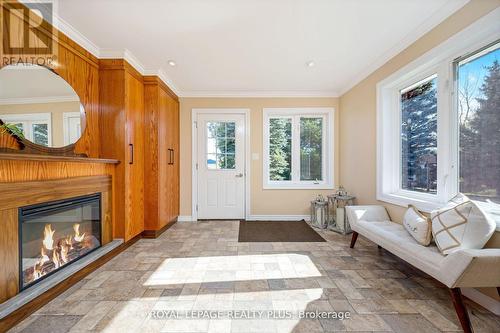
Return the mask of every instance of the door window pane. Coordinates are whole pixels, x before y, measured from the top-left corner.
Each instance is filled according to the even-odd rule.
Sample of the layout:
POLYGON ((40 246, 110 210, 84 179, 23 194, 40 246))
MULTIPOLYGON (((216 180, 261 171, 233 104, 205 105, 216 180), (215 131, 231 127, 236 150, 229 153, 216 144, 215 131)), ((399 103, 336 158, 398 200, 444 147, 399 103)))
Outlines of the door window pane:
POLYGON ((457 70, 458 80, 458 108, 460 124, 460 136, 459 159, 460 167, 459 190, 472 198, 481 201, 491 200, 500 204, 500 63, 500 43, 493 46, 459 62, 457 70))
POLYGON ((437 77, 433 76, 401 91, 401 166, 402 174, 401 185, 402 189, 435 194, 437 190, 437 81, 437 77))
POLYGON ((34 142, 40 145, 48 146, 48 124, 44 123, 41 123, 37 124, 32 124, 33 142, 34 142))
POLYGON ((323 131, 323 118, 300 118, 300 180, 322 180, 322 153, 323 131))
POLYGON ((292 160, 292 118, 271 118, 269 121, 269 176, 271 181, 276 181, 291 180, 292 160))
POLYGON ((235 169, 235 122, 207 122, 207 168, 215 170, 228 169, 235 169))

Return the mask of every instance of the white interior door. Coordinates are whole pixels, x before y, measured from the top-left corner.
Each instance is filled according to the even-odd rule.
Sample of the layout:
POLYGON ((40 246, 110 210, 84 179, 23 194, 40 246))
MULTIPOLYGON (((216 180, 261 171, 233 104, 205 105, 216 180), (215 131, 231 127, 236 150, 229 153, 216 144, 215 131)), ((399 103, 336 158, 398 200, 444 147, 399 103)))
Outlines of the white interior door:
POLYGON ((67 145, 74 143, 80 138, 81 134, 81 116, 79 112, 65 112, 63 115, 63 120, 64 144, 67 145))
POLYGON ((197 118, 197 179, 198 189, 197 193, 198 219, 240 219, 245 218, 245 116, 241 114, 199 114, 197 118))

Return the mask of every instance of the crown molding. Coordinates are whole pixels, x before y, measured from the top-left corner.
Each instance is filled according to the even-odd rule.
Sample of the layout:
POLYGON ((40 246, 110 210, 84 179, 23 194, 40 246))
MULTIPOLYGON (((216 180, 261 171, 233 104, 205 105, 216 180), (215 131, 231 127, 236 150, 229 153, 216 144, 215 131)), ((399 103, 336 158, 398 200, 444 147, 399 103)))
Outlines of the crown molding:
POLYGON ((331 91, 184 91, 178 96, 184 98, 335 98, 339 97, 338 93, 331 91))
POLYGON ((42 97, 37 97, 15 98, 6 98, 0 99, 0 105, 7 105, 28 104, 36 104, 51 103, 74 102, 80 102, 79 98, 75 96, 46 96, 42 97))
POLYGON ((444 5, 429 18, 422 23, 419 27, 405 37, 376 60, 359 72, 339 92, 339 96, 342 96, 390 60, 396 56, 438 25, 439 24, 452 15, 471 0, 461 0, 459 1, 449 1, 444 5))
POLYGON ((99 56, 100 59, 124 59, 142 75, 145 75, 145 71, 144 67, 142 63, 132 52, 127 49, 100 49, 99 56))
POLYGON ((99 47, 87 38, 67 22, 55 14, 53 18, 54 27, 58 30, 63 33, 72 40, 78 44, 93 55, 99 58, 100 51, 99 47))

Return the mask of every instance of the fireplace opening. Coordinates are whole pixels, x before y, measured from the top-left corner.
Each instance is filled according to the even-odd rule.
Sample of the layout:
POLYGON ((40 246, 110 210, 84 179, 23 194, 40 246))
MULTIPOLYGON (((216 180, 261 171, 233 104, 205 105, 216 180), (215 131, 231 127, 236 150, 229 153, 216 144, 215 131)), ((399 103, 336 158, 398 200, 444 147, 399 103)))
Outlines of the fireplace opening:
POLYGON ((20 289, 23 290, 69 264, 83 257, 101 246, 101 193, 86 196, 23 207, 19 209, 20 279, 20 289))

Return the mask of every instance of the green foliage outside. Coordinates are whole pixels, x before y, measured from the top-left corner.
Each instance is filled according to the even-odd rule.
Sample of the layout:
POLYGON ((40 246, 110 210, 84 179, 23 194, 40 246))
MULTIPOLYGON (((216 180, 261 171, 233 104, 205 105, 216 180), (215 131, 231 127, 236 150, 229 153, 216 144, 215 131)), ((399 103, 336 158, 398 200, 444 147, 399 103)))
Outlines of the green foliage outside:
POLYGON ((270 119, 269 130, 269 154, 270 164, 269 166, 270 180, 274 181, 287 180, 291 180, 291 166, 292 168, 291 160, 292 156, 291 151, 291 144, 292 126, 291 119, 281 118, 270 119))

